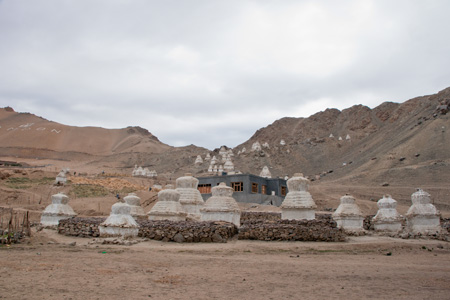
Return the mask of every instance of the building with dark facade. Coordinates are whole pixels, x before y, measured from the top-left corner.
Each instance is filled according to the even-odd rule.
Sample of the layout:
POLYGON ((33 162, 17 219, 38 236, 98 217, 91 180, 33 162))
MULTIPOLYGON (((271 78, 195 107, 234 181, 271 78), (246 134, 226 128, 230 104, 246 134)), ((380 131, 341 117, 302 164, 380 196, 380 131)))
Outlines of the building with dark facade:
POLYGON ((197 178, 199 181, 198 188, 205 202, 211 195, 211 188, 223 182, 234 189, 233 197, 237 202, 250 203, 254 203, 280 206, 287 193, 287 187, 286 180, 277 178, 266 178, 250 174, 236 174, 232 175, 228 175, 204 177, 197 178))

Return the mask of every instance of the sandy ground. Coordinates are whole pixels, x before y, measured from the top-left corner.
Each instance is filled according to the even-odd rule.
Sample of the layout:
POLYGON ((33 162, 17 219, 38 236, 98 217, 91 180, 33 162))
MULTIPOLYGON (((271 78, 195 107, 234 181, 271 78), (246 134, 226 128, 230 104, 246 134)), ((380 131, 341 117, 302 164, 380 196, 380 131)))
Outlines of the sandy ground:
POLYGON ((369 236, 353 238, 344 243, 276 242, 244 241, 234 240, 224 244, 182 244, 147 241, 131 246, 92 244, 92 239, 60 236, 54 231, 45 229, 33 235, 31 239, 17 245, 0 247, 0 298, 5 299, 205 299, 450 299, 450 243, 430 240, 406 240, 369 236))

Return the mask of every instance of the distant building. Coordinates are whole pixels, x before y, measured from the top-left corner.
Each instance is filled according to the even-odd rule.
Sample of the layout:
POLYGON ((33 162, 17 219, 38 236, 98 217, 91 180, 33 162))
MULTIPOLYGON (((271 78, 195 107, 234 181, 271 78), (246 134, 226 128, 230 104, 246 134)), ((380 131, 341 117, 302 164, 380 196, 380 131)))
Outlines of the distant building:
POLYGON ((222 182, 224 182, 234 190, 233 197, 237 202, 248 203, 254 203, 270 205, 280 206, 284 199, 287 193, 287 185, 286 180, 279 178, 266 178, 250 174, 232 174, 234 175, 229 175, 205 177, 196 178, 199 180, 198 188, 205 202, 211 195, 211 188, 218 185, 222 182))

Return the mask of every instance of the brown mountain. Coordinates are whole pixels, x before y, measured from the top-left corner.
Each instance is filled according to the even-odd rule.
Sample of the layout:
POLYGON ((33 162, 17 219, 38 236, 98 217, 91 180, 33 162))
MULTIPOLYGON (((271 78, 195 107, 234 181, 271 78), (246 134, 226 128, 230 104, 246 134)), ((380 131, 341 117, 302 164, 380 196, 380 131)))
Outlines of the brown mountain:
POLYGON ((162 143, 153 135, 145 129, 137 127, 130 127, 122 129, 107 129, 95 127, 80 127, 68 126, 47 120, 29 113, 18 113, 9 107, 0 110, 0 156, 16 156, 22 158, 38 158, 71 160, 84 159, 91 159, 97 156, 104 157, 120 153, 135 152, 158 153, 165 151, 171 147, 162 143))

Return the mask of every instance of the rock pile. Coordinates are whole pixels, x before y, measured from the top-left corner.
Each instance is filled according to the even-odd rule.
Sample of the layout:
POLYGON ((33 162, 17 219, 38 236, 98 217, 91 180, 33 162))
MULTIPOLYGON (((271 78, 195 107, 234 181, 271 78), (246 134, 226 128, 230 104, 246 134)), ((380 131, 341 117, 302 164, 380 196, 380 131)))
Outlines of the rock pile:
POLYGON ((338 228, 336 223, 330 216, 326 216, 313 220, 291 220, 265 221, 259 220, 251 222, 247 222, 242 225, 239 230, 239 239, 261 240, 268 241, 317 241, 338 242, 345 241, 345 235, 344 231, 338 228))
POLYGON ((189 243, 194 242, 225 242, 236 234, 237 234, 237 229, 235 225, 227 222, 182 222, 160 221, 143 221, 141 224, 141 230, 139 234, 140 237, 158 240, 180 242, 178 243, 187 242, 189 243))
POLYGON ((68 236, 89 237, 100 237, 99 225, 104 222, 107 218, 85 218, 75 217, 77 218, 65 219, 60 221, 57 229, 59 234, 68 236))

